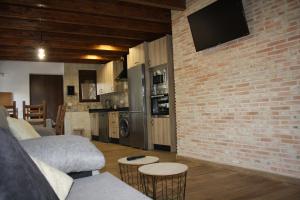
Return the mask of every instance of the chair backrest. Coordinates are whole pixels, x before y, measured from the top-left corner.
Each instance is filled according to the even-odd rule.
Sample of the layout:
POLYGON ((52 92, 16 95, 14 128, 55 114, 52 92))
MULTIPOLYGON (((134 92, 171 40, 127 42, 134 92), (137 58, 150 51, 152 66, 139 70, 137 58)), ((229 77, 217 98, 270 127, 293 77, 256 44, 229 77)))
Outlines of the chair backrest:
POLYGON ((25 101, 23 101, 23 119, 28 121, 33 125, 37 125, 42 124, 45 126, 46 126, 47 108, 47 106, 46 101, 43 101, 42 104, 34 105, 26 105, 25 101))
POLYGON ((17 120, 18 116, 18 110, 16 106, 16 101, 14 101, 13 100, 12 105, 4 105, 4 106, 6 109, 10 117, 16 118, 17 120))
POLYGON ((63 135, 64 133, 64 119, 66 110, 66 106, 64 105, 59 105, 58 110, 56 121, 55 129, 56 135, 63 135))

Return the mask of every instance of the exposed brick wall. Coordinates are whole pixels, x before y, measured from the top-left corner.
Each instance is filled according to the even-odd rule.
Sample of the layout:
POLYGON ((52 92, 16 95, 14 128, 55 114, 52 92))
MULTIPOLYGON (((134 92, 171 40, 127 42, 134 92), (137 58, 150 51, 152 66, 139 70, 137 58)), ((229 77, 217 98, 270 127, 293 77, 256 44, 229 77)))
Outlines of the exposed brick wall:
POLYGON ((244 0, 243 2, 250 31, 250 35, 201 52, 196 53, 187 19, 188 15, 209 4, 213 0, 187 0, 187 8, 184 12, 172 11, 173 44, 174 52, 176 99, 178 147, 179 155, 270 172, 300 178, 300 0, 244 0))

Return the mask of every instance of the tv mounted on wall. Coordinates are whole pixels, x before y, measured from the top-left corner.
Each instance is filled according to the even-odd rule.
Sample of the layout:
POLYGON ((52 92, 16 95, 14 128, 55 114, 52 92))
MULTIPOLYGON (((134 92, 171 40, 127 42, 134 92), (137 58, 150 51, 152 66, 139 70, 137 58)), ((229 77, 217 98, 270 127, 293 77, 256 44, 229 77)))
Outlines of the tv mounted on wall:
POLYGON ((188 19, 193 38, 196 51, 200 51, 238 38, 248 35, 249 31, 244 13, 243 5, 241 0, 219 0, 188 16, 188 19))

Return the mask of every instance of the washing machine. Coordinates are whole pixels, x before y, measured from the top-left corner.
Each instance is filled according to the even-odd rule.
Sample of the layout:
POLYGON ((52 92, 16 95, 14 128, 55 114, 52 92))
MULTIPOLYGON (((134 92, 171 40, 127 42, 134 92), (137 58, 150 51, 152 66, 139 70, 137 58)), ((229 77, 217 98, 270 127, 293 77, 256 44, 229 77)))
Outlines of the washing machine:
POLYGON ((130 146, 130 139, 129 126, 128 122, 129 116, 129 112, 127 111, 120 111, 119 114, 119 143, 123 145, 130 146))

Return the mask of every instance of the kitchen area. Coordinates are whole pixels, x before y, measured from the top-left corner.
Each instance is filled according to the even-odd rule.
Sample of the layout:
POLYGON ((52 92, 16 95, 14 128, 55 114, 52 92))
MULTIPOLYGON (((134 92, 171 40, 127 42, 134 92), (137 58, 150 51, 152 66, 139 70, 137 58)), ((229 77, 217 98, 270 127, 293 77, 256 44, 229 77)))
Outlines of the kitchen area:
POLYGON ((96 70, 96 86, 93 90, 97 91, 94 98, 102 104, 101 108, 88 108, 90 118, 91 136, 92 140, 109 143, 114 143, 133 147, 148 150, 152 149, 176 152, 176 134, 175 111, 174 82, 173 60, 172 53, 172 39, 170 35, 166 36, 151 42, 145 42, 129 49, 129 54, 116 61, 112 61, 105 64, 96 70))

